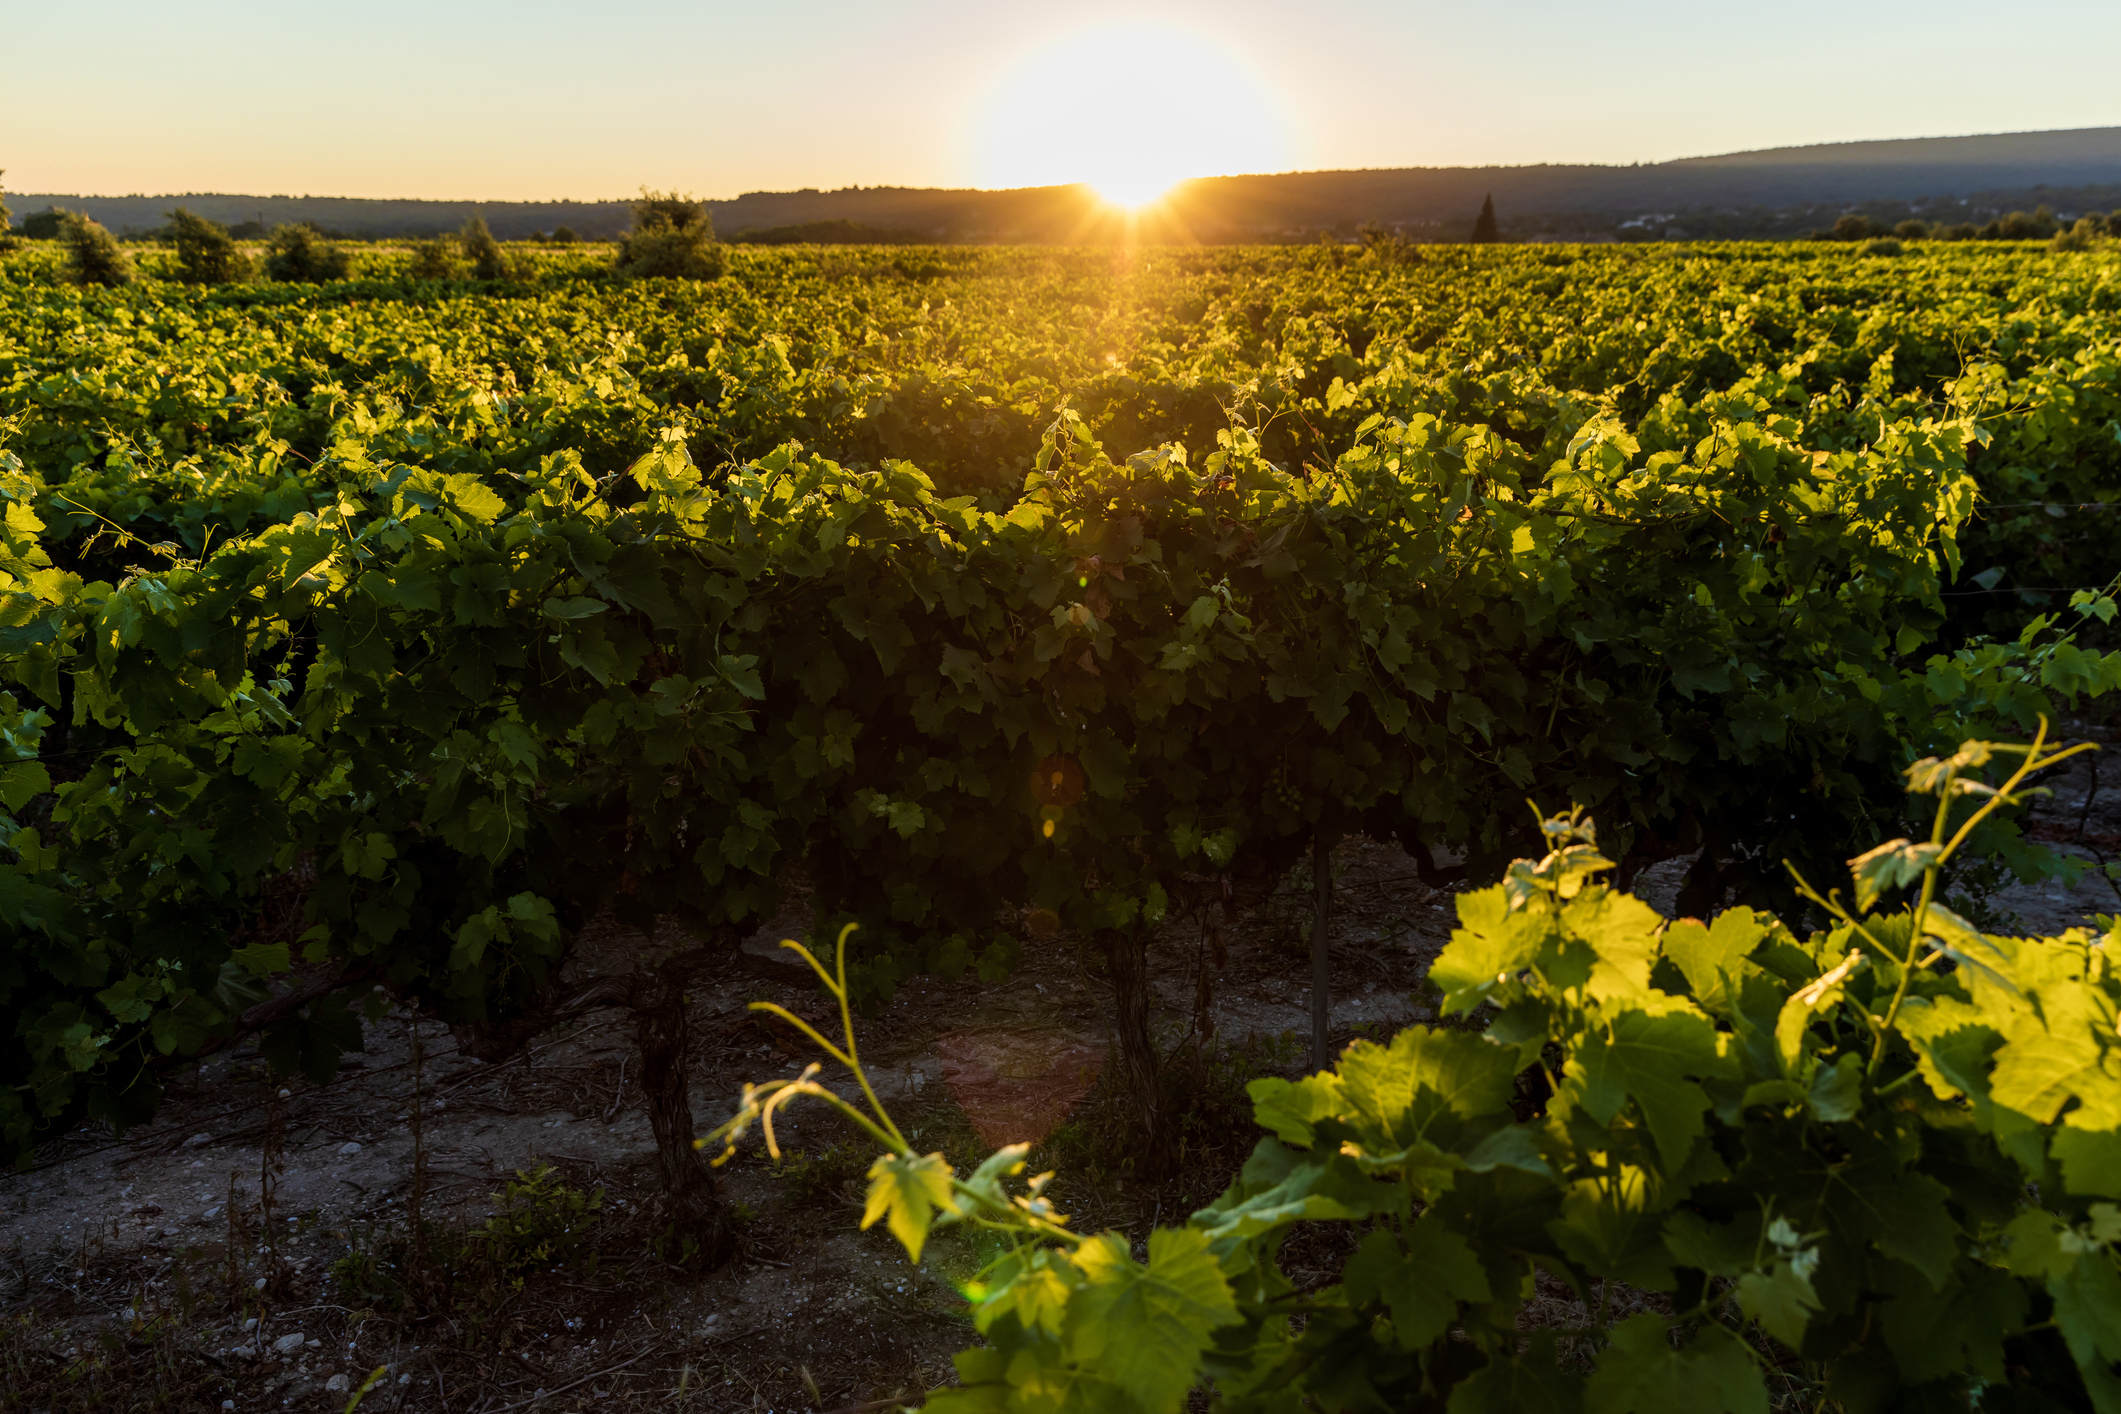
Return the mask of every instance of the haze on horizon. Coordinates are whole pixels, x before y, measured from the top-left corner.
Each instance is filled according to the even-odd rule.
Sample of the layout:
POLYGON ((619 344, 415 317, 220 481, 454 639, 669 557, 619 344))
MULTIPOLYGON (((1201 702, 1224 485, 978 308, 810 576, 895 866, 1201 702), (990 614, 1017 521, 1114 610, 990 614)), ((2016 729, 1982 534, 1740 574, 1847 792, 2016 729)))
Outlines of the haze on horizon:
POLYGON ((746 191, 858 186, 995 187, 1087 180, 1121 201, 1141 200, 1174 178, 1255 171, 1658 160, 1739 150, 1864 139, 2088 127, 2121 123, 2121 8, 2106 0, 2027 0, 2006 10, 1965 0, 1787 0, 1773 7, 1620 0, 1596 13, 1553 0, 1481 5, 1322 0, 1300 8, 1258 0, 1092 0, 1057 19, 1051 7, 966 0, 786 0, 773 8, 714 0, 610 0, 593 10, 541 0, 375 0, 361 8, 303 0, 199 0, 191 6, 116 0, 83 9, 1 0, 10 98, 0 146, 8 190, 92 194, 206 191, 493 200, 598 199, 653 185, 724 198, 746 191))

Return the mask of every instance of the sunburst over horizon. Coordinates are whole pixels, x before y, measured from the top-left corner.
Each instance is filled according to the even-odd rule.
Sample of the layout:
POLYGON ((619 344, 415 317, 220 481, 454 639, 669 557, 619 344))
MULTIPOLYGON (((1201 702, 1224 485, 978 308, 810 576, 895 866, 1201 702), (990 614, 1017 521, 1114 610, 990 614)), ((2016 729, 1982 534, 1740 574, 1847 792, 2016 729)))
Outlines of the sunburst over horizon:
POLYGON ((1084 183, 1111 205, 1132 211, 1150 205, 1187 179, 1285 169, 1296 151, 1291 119, 1268 86, 1239 59, 1212 41, 1167 25, 1129 23, 1084 31, 1037 50, 1002 72, 969 117, 978 184, 1002 188, 1084 183))

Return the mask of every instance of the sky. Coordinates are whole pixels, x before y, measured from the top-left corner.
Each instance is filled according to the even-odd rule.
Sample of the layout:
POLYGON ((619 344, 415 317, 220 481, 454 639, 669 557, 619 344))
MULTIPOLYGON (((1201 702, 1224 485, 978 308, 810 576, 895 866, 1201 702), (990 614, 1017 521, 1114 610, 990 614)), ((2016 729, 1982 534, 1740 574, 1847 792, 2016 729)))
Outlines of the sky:
POLYGON ((1061 6, 1000 0, 599 0, 594 4, 525 0, 101 0, 78 8, 39 0, 0 0, 0 167, 14 192, 84 194, 229 192, 500 200, 614 198, 650 185, 718 199, 748 191, 859 186, 1016 186, 1085 179, 1126 198, 1170 178, 1241 171, 1576 162, 1624 163, 1822 141, 2121 125, 2121 4, 2111 0, 1787 0, 1739 5, 1709 0, 1454 0, 1153 0, 1061 6))

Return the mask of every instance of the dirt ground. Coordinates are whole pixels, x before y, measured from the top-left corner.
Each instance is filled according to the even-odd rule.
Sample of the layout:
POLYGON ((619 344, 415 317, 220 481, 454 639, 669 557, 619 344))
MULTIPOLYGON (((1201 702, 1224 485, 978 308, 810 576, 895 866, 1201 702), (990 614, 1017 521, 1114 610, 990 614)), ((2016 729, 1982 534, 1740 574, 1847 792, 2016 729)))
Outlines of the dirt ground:
MULTIPOLYGON (((667 1260, 648 1123, 634 1084, 630 1027, 605 1012, 497 1066, 460 1054, 446 1031, 395 1013, 369 1028, 365 1050, 326 1086, 268 1076, 255 1053, 236 1050, 177 1078, 156 1121, 118 1137, 94 1125, 45 1146, 29 1171, 0 1177, 0 1389, 29 1409, 340 1410, 376 1370, 363 1411, 607 1410, 650 1405, 702 1411, 845 1411, 890 1407, 950 1378, 949 1354, 975 1342, 956 1289, 988 1255, 946 1230, 914 1268, 883 1231, 857 1231, 866 1152, 830 1114, 797 1108, 781 1130, 785 1163, 772 1165, 755 1140, 722 1173, 746 1226, 742 1258, 698 1278, 667 1260), (512 1175, 551 1168, 536 1214, 561 1212, 553 1180, 601 1205, 570 1216, 555 1249, 498 1274, 468 1257, 465 1235, 487 1222, 512 1175), (428 1263, 457 1285, 422 1318, 395 1314, 358 1275, 400 1252, 415 1207, 437 1232, 428 1263)), ((1309 1024, 1307 865, 1226 935, 1220 967, 1195 924, 1174 924, 1154 946, 1158 1014, 1173 1065, 1196 1093, 1181 1178, 1155 1185, 1131 1181, 1119 1105, 1094 1079, 1106 1046, 1107 991, 1068 938, 1029 943, 1019 972, 1003 984, 914 979, 858 1031, 882 1098, 918 1145, 971 1162, 1009 1125, 1049 1124, 1082 1097, 1033 1155, 1033 1168, 1057 1167, 1056 1199, 1083 1227, 1145 1234, 1214 1197, 1251 1146, 1242 1082, 1259 1074, 1302 1072, 1309 1024), (1021 1079, 1036 1093, 1016 1112, 990 1102, 1021 1079), (1199 1025, 1205 967, 1212 1037, 1199 1025)), ((1425 1018, 1421 980, 1453 924, 1451 895, 1426 887, 1397 847, 1353 838, 1335 852, 1335 1045, 1425 1018)), ((816 997, 765 947, 749 947, 692 996, 694 1113, 703 1132, 731 1113, 743 1082, 796 1073, 809 1052, 744 1009, 765 998, 820 1016, 816 997)), ((2036 813, 2035 833, 2093 864, 2121 855, 2121 764, 2097 782, 2081 761, 2036 813)), ((1985 901, 2012 932, 2049 933, 2121 907, 2121 892, 2096 870, 2075 888, 2012 886, 1985 901)), ((1338 1266, 1332 1233, 1292 1238, 1287 1260, 1324 1278, 1338 1266)), ((1645 870, 1635 891, 1668 912, 1688 860, 1645 870)), ((1559 1288, 1535 1301, 1531 1319, 1579 1324, 1559 1288)), ((797 932, 807 921, 795 909, 754 941, 797 932)))

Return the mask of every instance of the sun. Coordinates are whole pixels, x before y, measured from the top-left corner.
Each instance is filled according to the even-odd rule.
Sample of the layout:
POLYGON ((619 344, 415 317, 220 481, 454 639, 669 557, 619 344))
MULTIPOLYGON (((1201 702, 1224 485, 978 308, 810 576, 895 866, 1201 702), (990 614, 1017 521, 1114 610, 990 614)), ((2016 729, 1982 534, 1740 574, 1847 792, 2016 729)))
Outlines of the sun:
POLYGON ((1086 183, 1112 205, 1133 209, 1150 204, 1187 178, 1280 170, 1287 165, 1290 125, 1269 90, 1243 63, 1217 45, 1181 30, 1154 24, 1123 24, 1087 30, 1040 49, 1001 73, 972 118, 978 184, 998 188, 1086 183))

